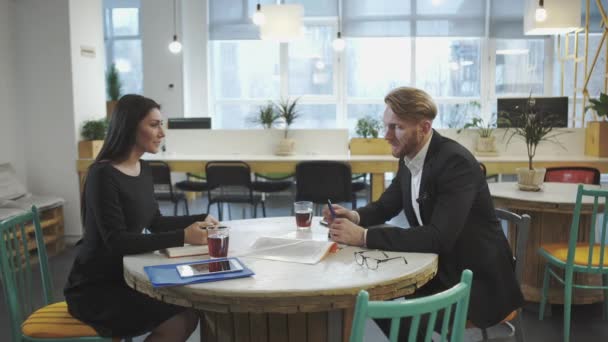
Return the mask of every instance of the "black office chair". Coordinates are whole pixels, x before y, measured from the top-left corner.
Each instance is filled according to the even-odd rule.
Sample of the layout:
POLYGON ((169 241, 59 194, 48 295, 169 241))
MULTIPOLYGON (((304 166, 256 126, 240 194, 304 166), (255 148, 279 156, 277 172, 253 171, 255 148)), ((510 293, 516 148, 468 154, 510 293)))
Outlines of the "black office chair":
POLYGON ((493 180, 494 182, 498 182, 498 175, 495 174, 493 175, 488 176, 487 173, 487 169, 485 165, 481 162, 479 162, 479 165, 481 169, 483 174, 487 181, 493 180))
POLYGON ((262 193, 261 199, 262 203, 265 203, 265 198, 267 194, 272 193, 276 193, 290 189, 293 183, 294 174, 278 175, 268 174, 264 174, 254 173, 254 180, 252 183, 252 187, 254 191, 262 193))
POLYGON ((591 167, 582 167, 567 166, 563 167, 550 167, 546 168, 545 178, 544 181, 549 182, 573 183, 592 184, 599 185, 601 177, 600 171, 598 169, 591 167))
MULTIPOLYGON (((357 194, 358 192, 363 191, 368 187, 367 178, 368 174, 366 173, 362 173, 364 174, 353 174, 351 178, 352 200, 352 205, 353 209, 357 207, 356 203, 357 199, 357 194)), ((367 198, 368 203, 369 202, 369 198, 367 198)))
MULTIPOLYGON (((519 215, 504 209, 495 208, 497 218, 501 221, 506 221, 511 227, 516 229, 515 234, 515 272, 518 283, 521 284, 523 277, 523 272, 525 264, 525 253, 529 234, 529 230, 531 218, 528 214, 519 215)), ((517 342, 525 342, 522 320, 521 318, 522 310, 523 309, 519 308, 512 313, 502 322, 508 325, 511 329, 517 342)), ((481 329, 483 341, 487 341, 488 339, 487 329, 481 329)))
POLYGON ((356 201, 353 201, 353 195, 351 181, 352 175, 350 165, 342 162, 332 161, 307 161, 296 164, 296 201, 311 201, 317 204, 325 204, 329 198, 333 203, 346 202, 351 202, 353 210, 356 205, 356 201))
POLYGON ((149 161, 148 164, 150 167, 153 179, 154 187, 154 194, 157 201, 171 201, 174 205, 174 215, 177 215, 178 202, 183 201, 184 203, 186 215, 189 215, 189 210, 187 200, 185 194, 182 192, 178 192, 174 191, 171 179, 171 171, 169 166, 167 163, 160 161, 149 161))
POLYGON ((175 188, 183 192, 204 192, 212 189, 206 181, 206 177, 191 173, 186 173, 186 180, 175 183, 175 188))
POLYGON ((261 203, 263 216, 266 217, 265 205, 261 200, 261 196, 253 193, 253 189, 251 179, 251 171, 249 165, 243 162, 223 161, 211 161, 206 164, 207 183, 209 187, 208 192, 208 202, 207 213, 213 203, 218 205, 218 215, 220 222, 223 218, 222 204, 227 203, 249 203, 254 207, 253 216, 257 218, 257 205, 261 203), (219 190, 219 195, 216 191, 219 190))

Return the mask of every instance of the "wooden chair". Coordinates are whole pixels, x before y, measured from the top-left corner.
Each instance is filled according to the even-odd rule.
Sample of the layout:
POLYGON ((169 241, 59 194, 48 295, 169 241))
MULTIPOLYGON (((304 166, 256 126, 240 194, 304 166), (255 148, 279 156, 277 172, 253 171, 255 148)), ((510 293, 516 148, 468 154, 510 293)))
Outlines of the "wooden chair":
POLYGON ((430 296, 401 301, 369 301, 369 294, 363 290, 358 293, 350 339, 350 342, 363 342, 365 323, 368 318, 391 319, 390 336, 390 341, 394 342, 398 340, 400 325, 400 317, 411 317, 412 321, 409 332, 408 341, 412 342, 416 341, 420 323, 421 317, 429 314, 429 319, 425 334, 425 341, 430 341, 434 328, 438 313, 442 312, 444 318, 441 331, 442 341, 445 341, 449 333, 451 341, 459 341, 463 340, 473 273, 469 270, 463 270, 461 278, 461 282, 448 290, 430 296), (455 314, 451 328, 449 324, 453 306, 455 306, 455 314))
POLYGON ((16 342, 21 341, 51 342, 60 341, 113 341, 113 339, 99 337, 93 328, 71 316, 68 312, 66 302, 54 302, 52 285, 45 246, 37 208, 32 206, 32 210, 0 222, 0 269, 4 285, 4 290, 8 308, 11 330, 12 340, 16 342), (37 276, 30 258, 26 236, 34 234, 41 277, 37 276), (39 300, 39 293, 34 292, 34 281, 40 279, 42 286, 42 299, 43 307, 37 308, 36 304, 39 300))
MULTIPOLYGON (((514 225, 516 229, 515 248, 515 268, 516 278, 519 284, 522 281, 525 262, 525 253, 529 234, 529 230, 531 218, 528 214, 518 215, 506 210, 497 208, 495 209, 496 215, 499 220, 507 222, 514 225)), ((512 335, 514 335, 517 342, 524 342, 525 340, 523 326, 521 319, 521 308, 518 309, 509 314, 501 323, 507 324, 512 330, 512 335)), ((483 341, 487 341, 488 339, 487 329, 481 328, 483 341)), ((474 327, 469 321, 466 327, 474 327)))
POLYGON ((581 183, 578 188, 573 219, 570 229, 569 241, 564 243, 540 244, 539 253, 546 261, 543 285, 541 296, 539 316, 540 321, 544 318, 544 312, 549 286, 549 282, 552 277, 564 286, 564 342, 570 341, 570 326, 572 295, 573 289, 602 289, 604 296, 604 318, 608 318, 608 262, 606 258, 608 251, 606 244, 608 216, 608 190, 585 189, 581 183), (591 223, 589 229, 589 242, 579 242, 579 228, 583 196, 589 196, 593 198, 593 207, 591 223), (602 285, 579 285, 574 283, 574 273, 602 275, 602 285), (599 241, 595 241, 596 231, 596 226, 601 199, 604 207, 599 241), (559 271, 563 271, 565 276, 561 275, 559 271))
POLYGON ((551 182, 574 183, 591 184, 599 185, 601 176, 600 172, 598 169, 590 167, 550 167, 546 169, 544 182, 551 182))

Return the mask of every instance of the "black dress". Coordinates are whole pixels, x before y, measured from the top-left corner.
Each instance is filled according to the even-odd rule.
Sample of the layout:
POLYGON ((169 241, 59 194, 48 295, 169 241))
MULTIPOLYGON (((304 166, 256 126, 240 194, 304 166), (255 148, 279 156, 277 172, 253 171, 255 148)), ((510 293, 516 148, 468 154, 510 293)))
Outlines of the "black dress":
POLYGON ((195 221, 205 220, 206 215, 174 217, 161 217, 155 198, 151 173, 144 161, 140 161, 141 171, 139 176, 129 176, 116 169, 108 162, 97 162, 89 168, 84 193, 84 237, 77 245, 78 251, 64 291, 70 314, 93 327, 102 336, 114 336, 127 337, 140 335, 150 331, 166 320, 184 310, 184 308, 155 300, 130 288, 124 281, 122 259, 124 255, 143 253, 169 247, 184 245, 184 229, 195 221), (153 234, 141 234, 144 228, 150 230, 153 234))

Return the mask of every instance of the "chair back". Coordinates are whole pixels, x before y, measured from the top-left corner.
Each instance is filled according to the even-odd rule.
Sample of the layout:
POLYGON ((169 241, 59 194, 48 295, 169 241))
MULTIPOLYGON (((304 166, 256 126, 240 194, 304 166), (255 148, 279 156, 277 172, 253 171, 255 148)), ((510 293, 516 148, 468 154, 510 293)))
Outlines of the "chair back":
POLYGON ((525 253, 529 234, 529 230, 531 218, 528 214, 519 215, 504 209, 497 208, 495 209, 496 215, 499 220, 506 221, 516 226, 515 253, 515 261, 516 259, 515 268, 516 278, 519 283, 521 283, 523 275, 523 271, 525 263, 525 253))
POLYGON ((52 285, 48 265, 47 255, 37 209, 34 205, 30 211, 20 215, 0 222, 0 267, 9 314, 9 319, 13 341, 21 341, 21 323, 34 311, 42 305, 47 305, 53 301, 52 294, 52 285), (37 254, 40 271, 40 280, 42 284, 42 303, 34 291, 34 281, 39 281, 30 256, 30 250, 37 250, 37 254), (27 235, 35 234, 36 245, 28 244, 27 235))
POLYGON ((598 169, 590 167, 551 167, 546 169, 546 172, 544 181, 547 182, 578 183, 587 184, 593 184, 600 185, 600 173, 598 169))
POLYGON ((247 163, 238 161, 211 161, 206 164, 206 168, 207 181, 210 187, 235 186, 250 188, 251 186, 251 171, 249 166, 247 163))
POLYGON ((399 336, 400 318, 405 317, 411 317, 412 321, 409 332, 408 341, 413 342, 417 341, 418 330, 425 327, 420 327, 421 316, 429 315, 425 335, 425 341, 430 341, 433 333, 438 313, 443 312, 443 321, 441 331, 442 341, 446 340, 449 332, 451 341, 463 341, 473 274, 470 270, 464 270, 461 276, 461 282, 449 289, 430 296, 401 301, 369 301, 369 295, 365 290, 360 291, 357 299, 350 338, 350 342, 363 342, 365 323, 368 318, 378 319, 391 319, 390 334, 389 338, 391 342, 396 342, 399 336), (450 318, 455 305, 454 317, 451 327, 449 326, 450 318))
POLYGON ((566 271, 572 271, 575 267, 575 257, 577 246, 579 250, 586 248, 588 253, 584 259, 576 258, 576 268, 582 268, 589 273, 602 273, 606 272, 606 257, 605 253, 608 221, 608 190, 594 189, 585 189, 581 183, 578 188, 573 220, 570 229, 566 267, 566 271), (588 196, 593 198, 593 204, 591 218, 591 222, 588 233, 589 238, 588 242, 579 243, 579 231, 580 219, 584 196, 588 196), (600 238, 596 242, 596 227, 600 226, 599 232, 600 238), (603 210, 599 211, 601 205, 603 210), (597 215, 599 213, 604 215, 597 215))
POLYGON ((345 202, 350 202, 352 197, 351 179, 352 175, 350 166, 346 163, 334 161, 307 161, 296 164, 296 201, 311 201, 315 203, 327 203, 328 198, 334 203, 345 202))
POLYGON ((175 200, 174 195, 173 186, 171 180, 171 170, 168 164, 162 161, 147 161, 148 164, 151 170, 155 191, 169 191, 172 200, 175 200))

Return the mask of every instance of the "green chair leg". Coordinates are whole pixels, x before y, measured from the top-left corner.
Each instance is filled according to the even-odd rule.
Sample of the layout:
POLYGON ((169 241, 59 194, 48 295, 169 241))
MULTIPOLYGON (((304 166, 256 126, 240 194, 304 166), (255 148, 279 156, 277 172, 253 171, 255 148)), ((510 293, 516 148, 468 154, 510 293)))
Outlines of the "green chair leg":
POLYGON ((546 264, 545 269, 543 281, 543 287, 541 293, 539 312, 539 320, 543 320, 545 312, 545 307, 547 300, 547 295, 549 284, 549 277, 550 275, 549 270, 549 266, 547 265, 546 264))
POLYGON ((566 270, 565 274, 564 295, 564 342, 570 342, 570 331, 571 311, 572 295, 573 273, 570 269, 570 271, 566 270))
POLYGON ((603 292, 604 296, 603 307, 603 316, 604 320, 608 320, 608 274, 603 274, 605 275, 602 275, 603 286, 607 287, 603 292))

